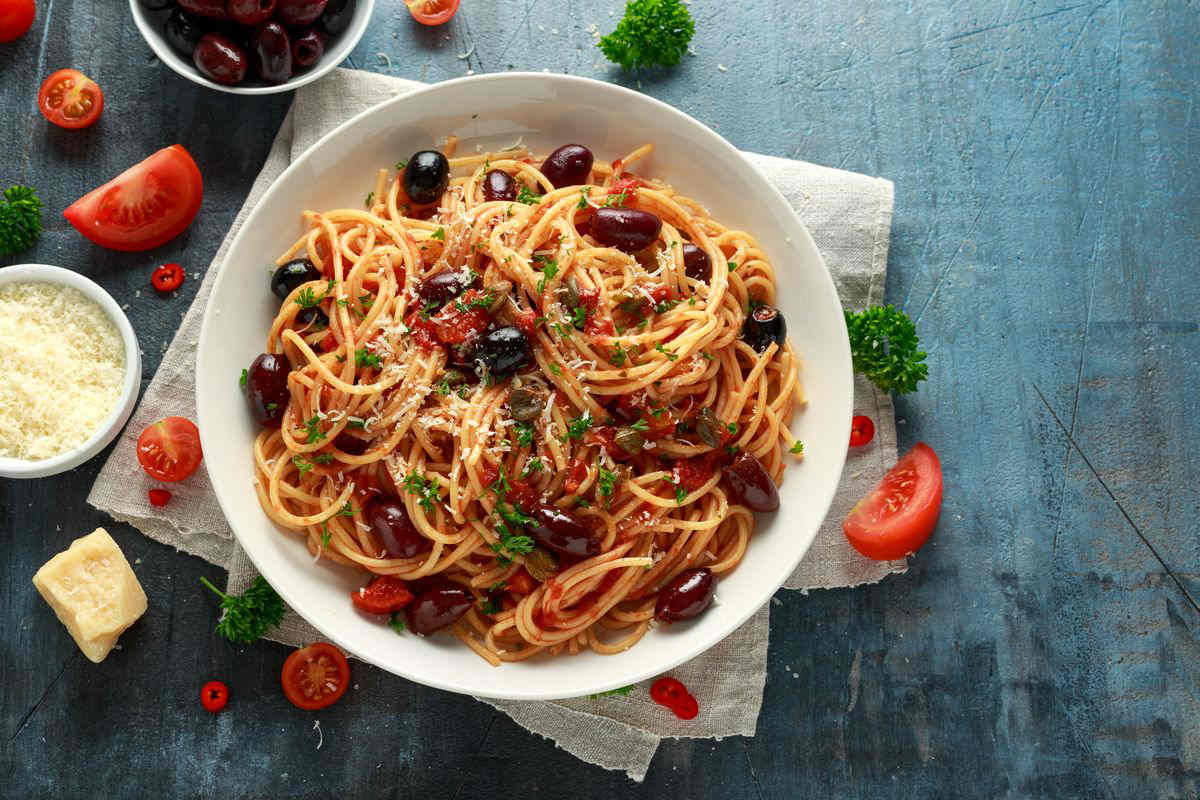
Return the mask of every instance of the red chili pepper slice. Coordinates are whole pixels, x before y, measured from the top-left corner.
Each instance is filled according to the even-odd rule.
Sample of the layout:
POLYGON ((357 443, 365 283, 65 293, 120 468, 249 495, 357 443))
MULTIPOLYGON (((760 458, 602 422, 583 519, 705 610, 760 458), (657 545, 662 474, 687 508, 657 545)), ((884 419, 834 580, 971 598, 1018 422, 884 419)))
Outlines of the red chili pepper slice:
POLYGON ((184 279, 184 271, 178 263, 170 262, 157 267, 152 274, 151 281, 154 288, 161 292, 168 292, 180 288, 184 279))
POLYGON ((650 691, 652 699, 657 703, 670 709, 677 717, 687 720, 695 718, 698 714, 699 708, 698 703, 683 683, 673 677, 662 677, 653 684, 650 691))
POLYGON ((875 427, 873 422, 869 417, 859 415, 852 418, 852 427, 849 442, 850 447, 859 447, 864 446, 874 439, 875 427))
POLYGON ((210 712, 216 713, 224 709, 228 701, 229 695, 229 691, 227 685, 220 681, 208 681, 202 688, 201 693, 201 701, 204 708, 210 712))
POLYGON ((148 493, 150 503, 156 507, 162 507, 166 505, 172 497, 171 492, 164 489, 150 489, 148 493))

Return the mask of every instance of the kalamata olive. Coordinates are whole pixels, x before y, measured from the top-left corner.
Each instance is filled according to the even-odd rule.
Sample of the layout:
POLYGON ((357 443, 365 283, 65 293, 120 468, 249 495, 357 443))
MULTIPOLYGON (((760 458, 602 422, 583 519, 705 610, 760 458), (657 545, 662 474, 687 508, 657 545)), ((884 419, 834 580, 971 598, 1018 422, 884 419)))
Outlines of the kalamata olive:
POLYGON ((239 24, 247 26, 257 25, 269 19, 276 9, 276 0, 228 0, 227 5, 228 15, 239 24))
POLYGON ((403 187, 409 199, 414 203, 424 205, 435 203, 445 191, 449 181, 449 164, 445 155, 438 151, 425 150, 414 153, 408 161, 403 174, 403 187))
POLYGON ((178 6, 188 13, 211 19, 224 20, 229 18, 225 0, 178 0, 178 6))
POLYGON ((477 364, 481 364, 493 375, 505 375, 513 373, 529 362, 532 357, 529 340, 521 330, 511 325, 490 331, 481 338, 474 352, 473 359, 477 364))
POLYGON ((254 35, 254 50, 258 58, 258 75, 265 82, 278 84, 286 82, 292 75, 292 42, 286 29, 277 22, 271 21, 259 26, 254 35))
POLYGON ((760 305, 752 310, 745 320, 743 325, 742 338, 758 352, 764 352, 772 342, 782 346, 786 338, 786 325, 783 315, 777 308, 767 305, 760 305))
POLYGON ((174 5, 175 0, 140 0, 140 5, 150 10, 163 10, 174 5))
POLYGON ((724 476, 729 485, 734 501, 756 512, 770 512, 778 510, 780 503, 777 487, 771 477, 758 459, 748 452, 741 452, 724 471, 724 476))
POLYGON ((635 455, 639 453, 644 449, 645 443, 645 439, 641 432, 631 427, 623 427, 618 428, 614 436, 614 440, 617 446, 630 455, 635 455))
POLYGON ((536 547, 531 551, 523 556, 525 567, 531 577, 540 582, 544 582, 554 576, 559 571, 559 562, 553 553, 541 547, 536 547))
POLYGON ((683 242, 682 251, 685 275, 689 278, 706 283, 711 279, 711 262, 707 253, 691 242, 683 242))
POLYGON ((600 554, 600 541, 592 538, 587 527, 570 513, 550 504, 539 503, 532 512, 535 521, 527 526, 527 530, 544 546, 560 553, 578 557, 590 557, 600 554))
POLYGON ((651 213, 637 209, 613 207, 598 209, 592 219, 591 234, 601 245, 615 248, 627 253, 632 253, 644 249, 656 240, 661 230, 662 222, 660 218, 651 213))
POLYGON ((486 201, 514 201, 518 193, 517 185, 514 179, 507 173, 501 170, 491 170, 484 176, 482 191, 486 201))
POLYGON ((695 429, 700 439, 707 445, 714 448, 720 446, 722 437, 722 425, 711 408, 700 409, 695 421, 695 429))
POLYGON ((168 43, 179 53, 190 58, 205 31, 197 19, 189 15, 179 8, 174 8, 168 17, 164 26, 164 36, 168 43))
POLYGON ((244 79, 249 65, 249 60, 246 51, 230 37, 217 33, 207 33, 202 36, 193 53, 193 62, 200 73, 214 82, 226 85, 236 85, 244 79))
POLYGON ((333 442, 334 447, 349 455, 361 455, 370 449, 370 442, 355 436, 344 430, 336 436, 333 442))
POLYGON ((337 36, 344 32, 349 26, 355 12, 355 0, 330 0, 319 20, 319 24, 323 32, 329 36, 337 36))
POLYGON ((459 270, 448 269, 427 278, 422 282, 418 290, 418 297, 422 307, 435 302, 439 307, 461 294, 468 288, 463 281, 463 276, 459 270))
POLYGON ((521 422, 530 422, 538 418, 542 413, 545 407, 547 397, 545 392, 535 385, 525 385, 511 390, 508 399, 508 407, 513 418, 521 422))
POLYGON ((328 0, 277 0, 276 20, 289 27, 305 27, 314 23, 325 10, 328 0))
POLYGON ((306 69, 317 63, 324 56, 325 42, 323 34, 315 29, 310 29, 294 35, 292 42, 292 61, 296 69, 306 69))
POLYGON ((473 595, 464 587, 445 579, 431 579, 423 582, 416 597, 405 609, 405 615, 408 628, 419 635, 427 635, 453 624, 463 616, 474 603, 473 595))
POLYGON ((714 595, 715 583, 712 571, 704 567, 685 570, 678 575, 659 592, 655 608, 655 618, 668 623, 696 617, 710 605, 714 595))
POLYGON ((297 326, 313 326, 317 328, 329 327, 329 319, 326 313, 319 307, 315 306, 307 308, 301 309, 297 314, 295 318, 297 326))
POLYGON ((410 558, 431 549, 431 541, 422 536, 410 519, 403 503, 395 499, 381 498, 369 501, 364 508, 364 518, 389 556, 396 558, 410 558))
POLYGON ((247 400, 253 417, 263 426, 276 427, 280 425, 290 397, 288 386, 288 378, 291 368, 287 359, 281 355, 264 353, 255 358, 247 371, 245 386, 247 400))
POLYGON ((581 185, 587 181, 594 159, 592 152, 586 147, 576 144, 567 144, 556 149, 547 157, 541 166, 541 172, 552 184, 556 189, 568 186, 581 185))
POLYGON ((300 258, 288 262, 278 267, 273 274, 271 280, 271 288, 274 294, 282 300, 287 298, 296 288, 307 282, 321 279, 322 274, 308 258, 300 258))

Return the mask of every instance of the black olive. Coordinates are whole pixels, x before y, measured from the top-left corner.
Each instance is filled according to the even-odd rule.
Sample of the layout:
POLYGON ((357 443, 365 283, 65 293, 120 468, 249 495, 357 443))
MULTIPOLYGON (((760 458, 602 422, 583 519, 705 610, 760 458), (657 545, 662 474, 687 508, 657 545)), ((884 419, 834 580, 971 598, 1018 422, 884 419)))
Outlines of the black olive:
POLYGON ((700 614, 711 604, 715 589, 715 583, 712 571, 707 567, 684 570, 660 591, 656 602, 655 617, 660 620, 669 623, 691 618, 700 614))
POLYGON ((205 32, 205 28, 196 19, 179 8, 174 8, 166 21, 164 27, 164 35, 168 43, 180 54, 190 59, 197 44, 205 32))
POLYGON ((514 201, 518 194, 517 184, 509 174, 499 170, 491 170, 485 175, 482 187, 482 191, 486 201, 514 201))
POLYGON ((742 338, 758 352, 764 352, 773 341, 781 347, 786 339, 786 325, 783 315, 777 308, 767 305, 762 305, 755 308, 747 317, 743 325, 742 338))
POLYGON ((691 242, 683 242, 682 251, 685 273, 687 277, 707 284, 711 277, 711 262, 707 253, 691 242))
POLYGON ((262 425, 272 427, 279 427, 290 397, 288 386, 288 376, 291 370, 288 360, 282 355, 264 353, 257 357, 246 372, 245 390, 247 401, 253 417, 262 425))
POLYGON ((659 235, 662 225, 661 219, 652 213, 638 209, 616 208, 600 208, 592 218, 591 234, 601 245, 615 248, 627 253, 633 253, 643 249, 653 242, 659 235))
POLYGON ((307 282, 321 279, 322 274, 308 258, 300 258, 286 263, 277 268, 271 277, 271 290, 281 299, 285 299, 298 287, 307 282))
POLYGON ((353 17, 355 9, 355 0, 330 0, 318 22, 323 31, 330 36, 337 36, 347 29, 353 17))
POLYGON ((467 287, 460 272, 455 270, 445 270, 425 279, 418 288, 418 297, 421 305, 425 306, 435 302, 440 307, 450 300, 463 293, 467 287))
POLYGON ((557 188, 584 184, 589 176, 594 160, 592 152, 586 147, 576 144, 568 144, 559 147, 546 158, 541 167, 541 173, 557 188))
POLYGON ((328 327, 329 323, 329 319, 325 312, 318 307, 314 306, 299 311, 296 316, 296 324, 300 326, 307 326, 311 325, 318 329, 328 327))
POLYGON ((437 202, 446 189, 449 181, 449 164, 445 155, 438 151, 426 150, 413 154, 404 170, 403 185, 405 192, 412 202, 421 205, 427 205, 437 202))
POLYGON ((140 0, 140 4, 144 7, 151 10, 163 10, 173 5, 176 0, 140 0))
POLYGON ((530 344, 524 333, 516 327, 506 326, 490 331, 482 337, 474 352, 474 360, 483 365, 492 375, 508 375, 528 364, 532 357, 530 344))

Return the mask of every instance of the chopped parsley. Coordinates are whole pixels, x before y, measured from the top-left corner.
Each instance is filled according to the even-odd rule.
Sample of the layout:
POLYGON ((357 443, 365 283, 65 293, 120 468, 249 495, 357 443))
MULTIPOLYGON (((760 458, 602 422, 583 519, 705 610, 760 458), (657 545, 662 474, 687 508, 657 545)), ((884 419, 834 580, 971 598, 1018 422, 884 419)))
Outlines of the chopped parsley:
POLYGON ((406 167, 408 162, 404 160, 397 161, 395 166, 397 171, 402 170, 406 167))
POLYGON ((405 623, 400 612, 392 612, 389 622, 389 626, 398 634, 403 634, 406 628, 405 623))
POLYGON ((301 476, 306 474, 313 469, 313 464, 302 457, 298 455, 292 457, 292 463, 298 469, 301 476))
POLYGON ((649 425, 645 419, 639 419, 628 427, 633 430, 641 432, 645 432, 649 429, 649 425))
POLYGON ((532 192, 528 187, 522 185, 516 198, 517 202, 529 205, 538 204, 542 200, 543 195, 532 192))
POLYGON ((356 417, 350 416, 352 417, 348 417, 348 426, 351 427, 365 430, 366 426, 366 420, 356 417))
POLYGON ((304 287, 298 294, 295 301, 303 309, 313 308, 317 307, 322 299, 324 299, 324 294, 320 297, 316 296, 314 290, 310 287, 304 287))
POLYGON ((322 534, 321 539, 323 548, 328 548, 331 537, 328 527, 327 521, 323 521, 321 525, 322 534))
POLYGON ((304 422, 306 437, 306 443, 310 444, 318 442, 327 437, 321 429, 321 420, 319 416, 315 415, 304 422))
POLYGON ((727 261, 728 267, 730 272, 736 271, 738 267, 738 263, 731 261, 727 261))
POLYGON ((586 324, 587 312, 585 307, 581 306, 577 306, 571 310, 571 321, 573 326, 579 330, 583 330, 586 324))
POLYGON ((652 408, 649 412, 655 419, 661 418, 668 410, 666 406, 664 406, 656 409, 652 408))
POLYGON ((792 446, 789 450, 790 453, 797 454, 803 454, 804 450, 804 444, 802 441, 796 440, 792 446))
POLYGON ((561 375, 562 371, 558 364, 554 363, 550 363, 549 368, 552 373, 556 375, 561 375))
POLYGON ((333 453, 317 453, 312 460, 318 464, 330 464, 333 460, 333 453))
POLYGON ((567 428, 567 438, 573 440, 579 440, 591 426, 593 421, 589 410, 585 410, 583 414, 568 423, 567 428))
POLYGON ((609 194, 603 205, 605 207, 624 206, 628 199, 629 191, 624 189, 622 191, 616 194, 609 194))
POLYGON ((530 459, 526 464, 521 476, 523 479, 534 473, 543 471, 544 465, 540 457, 530 459))
POLYGON ((274 402, 270 402, 266 404, 266 409, 269 411, 275 411, 278 407, 278 403, 274 402))
POLYGON ((540 256, 535 256, 535 262, 540 262, 544 265, 540 268, 543 276, 538 282, 537 289, 539 295, 544 293, 546 283, 557 275, 558 271, 558 266, 555 260, 540 256))
POLYGON ((534 429, 532 423, 519 422, 514 425, 514 429, 516 433, 516 438, 519 445, 528 447, 533 443, 534 429))
POLYGON ((473 297, 465 303, 460 299, 454 301, 455 308, 461 312, 465 312, 477 308, 489 308, 496 299, 495 291, 490 288, 484 292, 473 297))
POLYGON ((369 351, 365 348, 360 348, 355 353, 355 362, 358 367, 373 367, 377 368, 381 366, 381 360, 379 355, 369 351))
POLYGON ((581 193, 580 199, 576 208, 583 209, 589 206, 588 198, 590 191, 590 187, 584 187, 581 193))
POLYGON ((701 351, 700 356, 706 360, 710 361, 710 362, 714 360, 714 358, 709 352, 705 351, 701 351))
POLYGON ((438 227, 430 236, 430 238, 441 241, 445 241, 445 231, 443 227, 438 227))
POLYGON ((684 499, 687 497, 688 493, 676 480, 673 476, 664 476, 662 480, 674 487, 674 493, 677 505, 682 505, 684 499))
POLYGON ((736 434, 740 428, 736 422, 732 422, 727 424, 727 430, 732 434, 736 434))
POLYGON ((248 370, 244 368, 241 372, 239 383, 240 387, 244 389, 247 387, 248 379, 248 370))
POLYGON ((418 502, 426 512, 432 512, 434 503, 439 499, 438 484, 436 479, 428 479, 414 471, 404 477, 402 485, 409 493, 419 497, 418 502))
POLYGON ((635 689, 635 685, 629 685, 589 695, 590 698, 595 699, 608 696, 627 696, 635 689))
POLYGON ((610 355, 608 360, 612 365, 620 367, 627 361, 627 354, 620 342, 617 342, 614 349, 610 355))
POLYGON ((655 307, 655 311, 658 313, 664 313, 678 306, 683 301, 676 299, 672 300, 665 300, 658 303, 655 307))
POLYGON ((618 480, 618 476, 616 472, 600 467, 598 473, 597 484, 601 495, 608 497, 613 495, 618 480))
POLYGON ((669 361, 675 361, 678 357, 674 351, 666 348, 660 343, 655 346, 655 350, 666 355, 669 361))
POLYGON ((372 191, 366 196, 365 201, 365 207, 369 208, 372 206, 374 198, 374 192, 372 191))
POLYGON ((494 615, 500 612, 502 608, 497 600, 491 597, 487 597, 481 604, 480 610, 483 614, 490 615, 494 615))

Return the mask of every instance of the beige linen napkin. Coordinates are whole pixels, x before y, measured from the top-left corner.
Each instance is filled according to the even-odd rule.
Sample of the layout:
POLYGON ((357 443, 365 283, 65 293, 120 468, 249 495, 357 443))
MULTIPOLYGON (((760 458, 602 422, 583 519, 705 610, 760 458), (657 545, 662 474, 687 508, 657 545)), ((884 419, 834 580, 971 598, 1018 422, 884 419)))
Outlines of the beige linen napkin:
MULTIPOLYGON (((194 362, 202 315, 219 265, 249 212, 278 175, 321 136, 356 113, 423 84, 371 73, 340 69, 328 77, 299 89, 264 165, 132 419, 94 485, 87 501, 153 538, 228 569, 230 591, 241 591, 258 574, 235 540, 219 508, 204 469, 173 488, 172 503, 165 509, 153 509, 147 501, 149 482, 136 462, 134 441, 145 425, 171 414, 194 418, 194 362)), ((697 719, 684 723, 652 702, 644 685, 627 695, 542 702, 487 701, 526 728, 548 738, 581 759, 643 779, 661 737, 717 737, 754 734, 765 680, 770 604, 710 651, 671 672, 689 686, 703 710, 697 719)), ((844 304, 855 309, 882 302, 893 199, 891 182, 801 162, 750 154, 748 158, 778 185, 812 233, 834 277, 844 304)), ((896 458, 894 412, 890 401, 859 376, 855 386, 855 413, 868 414, 876 423, 876 440, 850 454, 833 507, 810 551, 784 586, 793 589, 848 587, 873 582, 905 569, 905 561, 884 563, 867 560, 849 548, 839 526, 849 507, 872 487, 896 458)), ((322 637, 289 608, 283 623, 267 637, 293 646, 322 637)))

